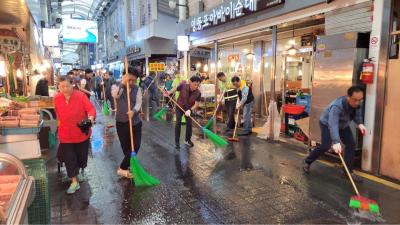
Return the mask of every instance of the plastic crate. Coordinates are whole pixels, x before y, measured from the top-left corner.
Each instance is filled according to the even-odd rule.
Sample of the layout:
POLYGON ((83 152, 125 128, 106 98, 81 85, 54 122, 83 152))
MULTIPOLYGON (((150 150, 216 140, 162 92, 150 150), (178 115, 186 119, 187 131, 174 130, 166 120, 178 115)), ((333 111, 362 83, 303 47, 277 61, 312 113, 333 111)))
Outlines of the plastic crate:
POLYGON ((310 113, 311 103, 311 96, 309 95, 299 95, 301 96, 296 96, 296 105, 300 105, 305 106, 305 107, 304 111, 308 113, 308 114, 310 113))
POLYGON ((43 159, 32 159, 30 160, 23 160, 26 170, 29 176, 33 176, 35 179, 35 197, 32 203, 28 209, 28 218, 29 224, 49 224, 51 216, 49 190, 47 170, 46 164, 43 159))

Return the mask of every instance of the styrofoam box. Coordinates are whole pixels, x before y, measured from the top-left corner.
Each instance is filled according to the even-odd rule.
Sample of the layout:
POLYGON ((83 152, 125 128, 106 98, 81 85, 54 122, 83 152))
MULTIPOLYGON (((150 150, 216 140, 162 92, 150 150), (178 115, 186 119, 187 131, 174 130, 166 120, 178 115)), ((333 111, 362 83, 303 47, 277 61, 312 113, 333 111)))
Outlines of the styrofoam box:
POLYGON ((37 140, 33 140, 16 142, 12 142, 1 144, 0 145, 0 152, 5 153, 9 153, 14 155, 20 159, 26 159, 39 158, 41 155, 41 151, 40 146, 38 138, 37 140))

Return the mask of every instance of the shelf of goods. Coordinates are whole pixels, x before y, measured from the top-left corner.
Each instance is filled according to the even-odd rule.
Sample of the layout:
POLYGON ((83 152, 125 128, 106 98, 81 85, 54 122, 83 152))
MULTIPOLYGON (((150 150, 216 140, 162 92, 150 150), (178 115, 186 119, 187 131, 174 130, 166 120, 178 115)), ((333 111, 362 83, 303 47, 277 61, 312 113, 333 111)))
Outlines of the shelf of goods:
POLYGON ((0 220, 1 224, 28 224, 28 206, 30 206, 35 196, 35 192, 34 177, 28 176, 24 165, 18 158, 10 154, 0 153, 0 220))
POLYGON ((201 84, 199 89, 201 93, 202 100, 200 103, 199 108, 200 110, 199 111, 201 115, 204 119, 206 119, 212 116, 215 108, 216 106, 214 99, 215 95, 215 85, 213 84, 201 84))
POLYGON ((26 159, 37 158, 41 156, 41 150, 39 140, 39 135, 40 130, 43 125, 43 121, 42 121, 37 108, 24 108, 18 103, 12 103, 8 109, 0 118, 0 152, 5 153, 9 153, 14 155, 21 159, 26 159))

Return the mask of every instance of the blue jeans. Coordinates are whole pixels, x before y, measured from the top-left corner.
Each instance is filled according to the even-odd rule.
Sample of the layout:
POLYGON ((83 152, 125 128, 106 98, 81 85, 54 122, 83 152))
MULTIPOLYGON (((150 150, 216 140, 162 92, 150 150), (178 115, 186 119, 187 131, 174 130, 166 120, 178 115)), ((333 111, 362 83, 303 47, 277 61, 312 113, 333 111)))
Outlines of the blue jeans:
MULTIPOLYGON (((332 142, 329 129, 328 126, 324 125, 325 124, 320 123, 321 137, 321 145, 317 146, 309 155, 305 160, 306 164, 310 164, 315 161, 319 157, 330 149, 333 143, 332 142)), ((353 167, 353 163, 355 152, 355 143, 352 132, 350 128, 351 127, 346 127, 346 128, 339 130, 339 134, 341 140, 345 146, 345 159, 346 165, 347 165, 350 172, 352 172, 353 167)))
POLYGON ((252 131, 252 127, 251 118, 253 109, 254 101, 244 105, 243 110, 243 115, 244 125, 243 127, 244 133, 250 133, 252 131))

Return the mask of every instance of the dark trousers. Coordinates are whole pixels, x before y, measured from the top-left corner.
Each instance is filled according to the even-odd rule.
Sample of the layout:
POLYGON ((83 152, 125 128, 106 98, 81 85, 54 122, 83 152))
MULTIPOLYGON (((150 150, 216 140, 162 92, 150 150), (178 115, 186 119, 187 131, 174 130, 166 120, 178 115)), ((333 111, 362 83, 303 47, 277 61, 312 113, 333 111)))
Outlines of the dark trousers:
POLYGON ((98 88, 95 90, 97 97, 98 100, 102 100, 103 98, 102 92, 101 88, 98 88))
POLYGON ((88 151, 89 147, 90 139, 80 143, 60 143, 58 151, 58 156, 60 161, 64 162, 66 167, 68 177, 70 178, 75 177, 79 174, 79 170, 85 168, 86 168, 87 164, 88 156, 88 151))
MULTIPOLYGON (((319 157, 330 149, 333 143, 332 142, 329 129, 328 126, 324 125, 325 124, 320 123, 321 135, 321 145, 316 147, 309 155, 306 159, 305 162, 309 164, 310 164, 315 161, 319 157)), ((345 146, 345 160, 346 164, 348 167, 349 171, 352 171, 355 152, 355 143, 352 132, 350 128, 351 127, 346 127, 346 128, 339 130, 339 134, 341 140, 345 146)))
MULTIPOLYGON (((132 149, 131 148, 131 142, 130 135, 129 122, 116 122, 116 128, 117 132, 120 142, 122 150, 124 154, 124 158, 121 163, 120 166, 121 169, 126 170, 129 168, 132 149)), ((133 129, 134 149, 137 154, 139 150, 141 145, 142 127, 142 122, 137 123, 139 124, 133 125, 133 129)))
MULTIPOLYGON (((182 117, 184 114, 181 110, 177 108, 176 111, 176 116, 175 135, 175 143, 178 144, 180 143, 181 125, 182 117)), ((186 128, 185 141, 187 141, 191 140, 192 132, 192 120, 188 117, 185 116, 186 120, 186 128)))
POLYGON ((236 100, 231 100, 233 101, 225 101, 225 109, 228 115, 228 119, 227 128, 232 129, 234 129, 235 125, 235 118, 236 104, 236 100))
POLYGON ((114 106, 115 108, 114 104, 114 100, 111 94, 112 93, 107 93, 106 91, 106 102, 109 101, 110 103, 111 109, 115 109, 114 106))

